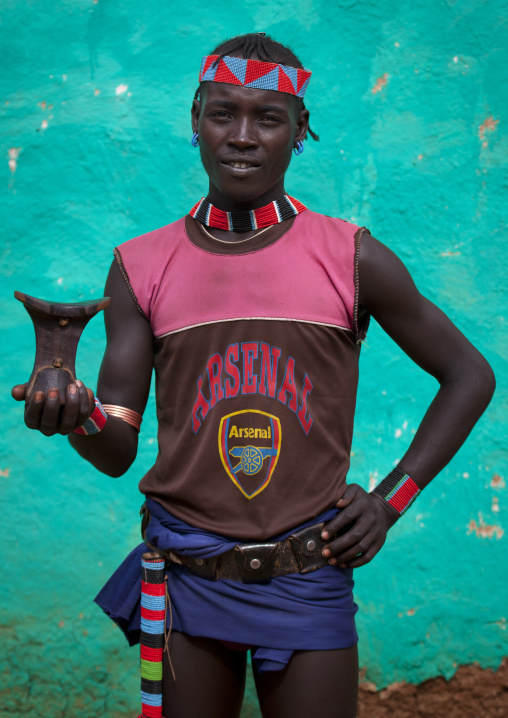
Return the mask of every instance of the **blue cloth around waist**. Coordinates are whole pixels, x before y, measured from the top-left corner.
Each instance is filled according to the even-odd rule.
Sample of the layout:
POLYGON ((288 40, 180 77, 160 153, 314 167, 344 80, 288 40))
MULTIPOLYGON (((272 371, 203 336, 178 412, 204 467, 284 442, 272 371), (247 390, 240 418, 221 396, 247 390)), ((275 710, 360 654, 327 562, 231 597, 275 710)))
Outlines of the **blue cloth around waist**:
MULTIPOLYGON (((193 635, 254 646, 251 657, 261 671, 283 669, 295 650, 329 650, 350 647, 358 642, 354 617, 357 610, 352 593, 353 585, 352 570, 328 566, 306 574, 292 574, 257 583, 223 580, 213 581, 194 575, 184 566, 169 564, 167 572, 169 593, 171 598, 174 630, 193 635)), ((244 542, 196 528, 174 517, 153 500, 147 499, 146 504, 151 516, 146 535, 147 543, 154 547, 183 555, 206 558, 219 555, 244 542)), ((140 631, 141 557, 148 547, 142 543, 130 553, 98 594, 95 601, 123 631, 130 645, 138 644, 140 631)), ((331 509, 269 541, 281 541, 299 529, 323 521, 327 522, 337 513, 337 509, 331 509)))

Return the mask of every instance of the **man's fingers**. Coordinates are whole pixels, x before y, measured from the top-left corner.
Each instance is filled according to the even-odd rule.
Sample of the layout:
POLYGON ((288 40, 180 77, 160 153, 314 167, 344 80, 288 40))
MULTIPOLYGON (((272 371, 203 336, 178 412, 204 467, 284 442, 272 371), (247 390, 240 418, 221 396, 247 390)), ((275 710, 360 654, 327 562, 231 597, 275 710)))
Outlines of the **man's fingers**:
MULTIPOLYGON (((87 389, 82 382, 77 381, 68 385, 65 394, 65 403, 62 404, 63 397, 55 386, 46 393, 38 391, 31 395, 25 406, 25 423, 28 428, 40 430, 45 436, 51 436, 58 433, 65 435, 70 433, 76 428, 82 425, 90 415, 93 405, 93 392, 87 389)), ((11 394, 17 400, 21 400, 25 393, 27 384, 14 386, 11 394)))
POLYGON ((381 536, 375 531, 373 531, 363 539, 346 551, 329 561, 333 565, 338 565, 342 568, 349 568, 347 569, 357 568, 370 562, 374 558, 384 545, 387 535, 381 536))
POLYGON ((27 383, 24 384, 16 385, 11 389, 11 396, 17 401, 22 401, 25 397, 25 392, 27 385, 27 383))
POLYGON ((322 553, 325 557, 334 557, 341 556, 344 552, 349 551, 356 545, 365 541, 365 537, 372 532, 373 526, 362 521, 357 521, 339 536, 325 546, 322 553))
POLYGON ((341 534, 346 533, 349 525, 354 522, 356 516, 356 512, 350 512, 342 511, 328 523, 323 529, 321 536, 324 540, 327 540, 339 533, 341 534))
POLYGON ((340 509, 339 513, 325 526, 320 536, 325 540, 336 534, 345 530, 349 524, 353 523, 365 510, 365 500, 369 497, 363 488, 356 484, 350 484, 347 488, 341 499, 337 502, 336 506, 340 509))
POLYGON ((26 426, 31 429, 39 429, 41 417, 44 406, 45 395, 42 391, 38 391, 30 397, 30 399, 25 408, 24 418, 26 426))
POLYGON ((344 493, 335 505, 339 508, 343 508, 351 504, 357 495, 360 488, 357 484, 349 484, 344 493))
POLYGON ((57 388, 50 388, 47 393, 42 412, 40 422, 40 432, 47 436, 50 436, 58 432, 59 415, 61 404, 60 394, 57 388))
POLYGON ((354 503, 342 510, 329 522, 325 526, 320 536, 325 540, 337 534, 345 533, 350 525, 354 523, 362 514, 363 509, 359 502, 358 503, 354 503))
POLYGON ((344 564, 341 561, 340 566, 341 568, 350 569, 357 568, 367 564, 377 555, 379 549, 375 550, 371 550, 349 561, 344 564))
POLYGON ((329 563, 342 565, 346 564, 350 561, 356 559, 359 555, 363 555, 369 552, 376 543, 377 535, 373 533, 369 533, 351 545, 333 553, 329 563))
POLYGON ((68 385, 66 392, 66 399, 65 406, 63 410, 59 427, 59 433, 65 435, 69 434, 78 426, 77 421, 80 410, 80 398, 78 388, 74 382, 68 385))
POLYGON ((350 504, 354 500, 356 493, 356 489, 357 485, 353 484, 347 486, 343 488, 342 492, 335 505, 338 508, 344 508, 350 504))
POLYGON ((75 383, 78 388, 79 400, 79 409, 77 421, 77 427, 82 426, 88 418, 92 412, 94 403, 93 398, 93 392, 87 389, 83 383, 79 379, 75 383), (92 399, 89 398, 91 393, 92 399))

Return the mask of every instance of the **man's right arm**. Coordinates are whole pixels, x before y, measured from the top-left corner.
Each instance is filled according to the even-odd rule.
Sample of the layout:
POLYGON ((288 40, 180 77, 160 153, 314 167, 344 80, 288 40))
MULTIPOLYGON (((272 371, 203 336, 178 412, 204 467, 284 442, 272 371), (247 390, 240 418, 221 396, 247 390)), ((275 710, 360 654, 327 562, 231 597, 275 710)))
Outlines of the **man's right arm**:
MULTIPOLYGON (((147 402, 153 365, 153 337, 150 324, 139 312, 115 260, 111 266, 106 284, 105 295, 111 297, 111 302, 105 311, 107 344, 98 379, 97 396, 101 403, 118 405, 142 414, 147 402)), ((136 457, 138 440, 138 433, 130 424, 115 416, 109 416, 105 426, 100 433, 86 436, 73 433, 74 429, 82 425, 93 408, 93 393, 77 380, 67 388, 65 407, 61 409, 61 399, 56 390, 50 390, 45 397, 41 391, 34 394, 25 408, 25 422, 29 428, 38 429, 47 436, 59 433, 69 436, 70 443, 77 452, 100 471, 111 476, 120 476, 128 469, 136 457)), ((24 386, 19 384, 12 392, 14 399, 23 400, 24 386)))
MULTIPOLYGON (((143 414, 148 398, 153 364, 153 336, 149 322, 140 314, 115 260, 111 266, 105 289, 105 296, 111 297, 111 302, 105 311, 107 346, 98 377, 97 396, 102 403, 118 405, 143 414)), ((129 424, 116 416, 109 416, 106 425, 100 433, 90 436, 85 436, 73 433, 69 434, 69 441, 79 454, 101 471, 111 476, 118 476, 126 472, 136 457, 138 440, 138 432, 129 424)))

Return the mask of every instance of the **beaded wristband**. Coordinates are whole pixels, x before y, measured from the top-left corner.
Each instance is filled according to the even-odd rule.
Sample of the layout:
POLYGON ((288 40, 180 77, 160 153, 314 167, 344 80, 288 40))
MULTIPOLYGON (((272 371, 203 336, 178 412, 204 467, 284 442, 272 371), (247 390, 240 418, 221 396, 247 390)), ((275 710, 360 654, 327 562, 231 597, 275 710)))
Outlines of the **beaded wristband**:
POLYGON ((74 433, 82 435, 91 435, 99 433, 105 426, 107 419, 107 415, 100 401, 95 396, 95 409, 82 426, 74 430, 74 433))
POLYGON ((409 475, 397 467, 385 477, 373 491, 382 497, 402 515, 406 511, 416 498, 421 491, 409 475))

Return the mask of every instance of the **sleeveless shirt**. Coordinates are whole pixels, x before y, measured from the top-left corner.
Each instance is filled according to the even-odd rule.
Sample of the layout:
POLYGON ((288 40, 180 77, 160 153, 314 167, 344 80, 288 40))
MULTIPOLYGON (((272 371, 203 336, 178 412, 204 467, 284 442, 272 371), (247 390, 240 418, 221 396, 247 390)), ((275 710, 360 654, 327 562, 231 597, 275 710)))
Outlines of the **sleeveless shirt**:
POLYGON ((158 430, 158 454, 154 465, 139 483, 140 491, 180 519, 196 527, 245 540, 264 540, 298 525, 333 506, 343 490, 349 464, 357 386, 360 343, 366 332, 368 318, 358 327, 358 252, 362 229, 353 224, 307 210, 248 242, 224 243, 208 237, 190 216, 124 243, 115 249, 115 256, 139 311, 150 323, 153 332, 158 430))

